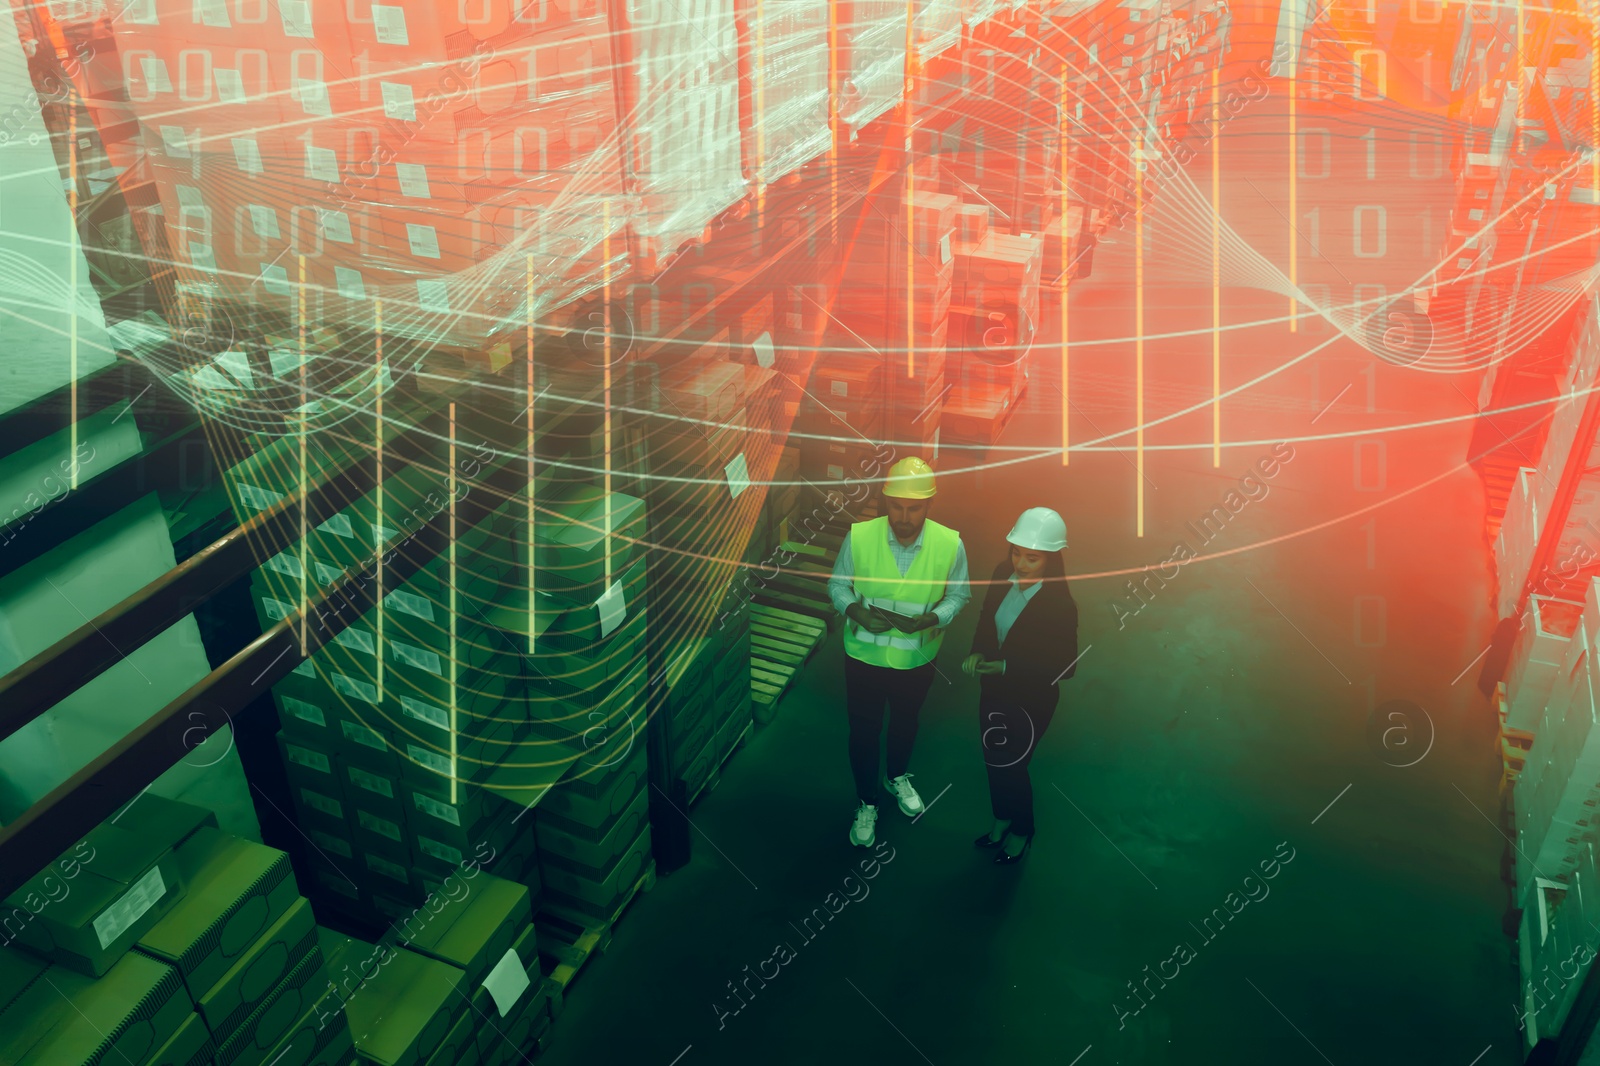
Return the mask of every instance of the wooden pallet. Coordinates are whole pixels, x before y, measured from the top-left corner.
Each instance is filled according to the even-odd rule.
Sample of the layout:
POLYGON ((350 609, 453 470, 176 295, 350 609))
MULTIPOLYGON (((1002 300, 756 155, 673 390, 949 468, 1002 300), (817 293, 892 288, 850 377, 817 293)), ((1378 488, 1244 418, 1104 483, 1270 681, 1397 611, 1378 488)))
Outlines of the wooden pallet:
POLYGON ((591 917, 548 902, 542 902, 535 920, 539 952, 546 967, 546 977, 551 983, 550 1006, 552 1018, 559 1016, 567 990, 589 961, 606 950, 611 943, 613 928, 624 912, 639 895, 653 889, 656 881, 656 867, 653 858, 641 876, 607 921, 599 924, 591 917))
POLYGON ((751 607, 751 685, 755 717, 764 724, 774 715, 777 703, 800 669, 822 643, 827 633, 827 626, 813 617, 758 603, 751 607))

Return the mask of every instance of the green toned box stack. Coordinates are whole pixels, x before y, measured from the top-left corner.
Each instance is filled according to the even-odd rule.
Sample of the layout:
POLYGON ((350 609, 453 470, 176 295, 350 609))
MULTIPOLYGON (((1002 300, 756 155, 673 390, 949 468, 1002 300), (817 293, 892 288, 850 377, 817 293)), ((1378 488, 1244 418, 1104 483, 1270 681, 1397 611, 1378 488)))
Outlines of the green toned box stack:
MULTIPOLYGON (((452 872, 471 859, 537 889, 540 871, 530 821, 520 817, 584 755, 597 756, 614 731, 625 742, 643 685, 642 659, 647 624, 643 505, 637 499, 542 477, 477 524, 459 531, 451 546, 398 587, 384 590, 378 607, 355 619, 273 689, 282 729, 279 740, 299 823, 312 845, 307 883, 318 899, 367 924, 407 917, 452 872)), ((372 555, 397 545, 449 500, 475 490, 476 458, 450 473, 422 462, 387 477, 381 486, 329 518, 254 574, 253 592, 263 628, 297 616, 324 586, 368 571, 372 555)), ((271 493, 298 491, 298 440, 270 446, 228 473, 237 498, 271 502, 271 493)))
POLYGON ((747 613, 742 612, 699 639, 684 644, 665 669, 657 698, 666 720, 673 776, 684 783, 685 796, 691 803, 705 789, 752 725, 750 674, 750 631, 747 613))
POLYGON ((324 930, 321 943, 329 961, 330 987, 325 1012, 341 1012, 348 1020, 360 1061, 378 1066, 493 1066, 524 1061, 546 1041, 551 1019, 551 984, 541 975, 528 889, 521 884, 477 870, 462 870, 441 884, 429 903, 395 925, 380 944, 367 943, 324 930))
MULTIPOLYGON (((315 1016, 315 1005, 329 987, 314 920, 284 853, 218 831, 213 814, 201 808, 145 794, 86 839, 87 850, 72 852, 35 880, 34 888, 53 892, 58 902, 41 907, 37 920, 63 923, 79 888, 97 888, 103 860, 120 859, 108 827, 131 837, 160 859, 150 869, 167 871, 186 890, 166 894, 164 906, 147 906, 137 918, 116 920, 123 932, 86 966, 82 953, 55 954, 53 963, 8 949, 0 951, 0 1061, 54 1066, 107 1063, 159 1066, 339 1066, 352 1060, 353 1046, 343 1017, 325 1021, 312 1041, 296 1036, 315 1016)), ((102 934, 110 930, 103 910, 96 925, 102 934)))

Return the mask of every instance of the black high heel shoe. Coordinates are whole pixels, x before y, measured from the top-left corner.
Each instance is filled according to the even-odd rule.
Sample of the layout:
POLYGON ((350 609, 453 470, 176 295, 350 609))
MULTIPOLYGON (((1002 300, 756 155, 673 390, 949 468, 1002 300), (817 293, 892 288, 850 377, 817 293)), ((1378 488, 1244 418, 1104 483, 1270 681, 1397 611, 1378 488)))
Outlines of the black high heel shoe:
POLYGON ((975 839, 974 846, 981 849, 990 849, 999 847, 1003 844, 1005 833, 1003 832, 1001 838, 997 839, 990 837, 987 832, 975 839))
POLYGON ((993 862, 997 865, 1008 865, 1017 863, 1027 854, 1031 847, 1033 835, 1031 834, 1024 838, 1025 842, 1022 850, 1014 856, 1002 850, 994 856, 993 862))

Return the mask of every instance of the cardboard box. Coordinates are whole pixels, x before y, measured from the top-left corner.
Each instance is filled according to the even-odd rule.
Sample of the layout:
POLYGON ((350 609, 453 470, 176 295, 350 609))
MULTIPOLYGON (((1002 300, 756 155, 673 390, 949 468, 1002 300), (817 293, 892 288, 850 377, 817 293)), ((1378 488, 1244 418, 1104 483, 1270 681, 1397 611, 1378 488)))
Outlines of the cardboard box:
POLYGON ((417 833, 414 839, 415 854, 414 867, 424 884, 447 877, 468 862, 475 861, 484 866, 491 865, 495 857, 511 848, 517 837, 527 833, 526 823, 517 823, 515 808, 508 804, 501 816, 483 826, 477 835, 438 833, 437 828, 417 833))
POLYGON ((398 950, 344 1006, 358 1054, 377 1066, 418 1066, 436 1051, 450 1031, 465 1004, 459 990, 465 977, 460 969, 408 950, 398 950))
POLYGON ((313 748, 280 732, 277 736, 287 775, 292 789, 309 788, 323 794, 336 797, 342 795, 342 789, 330 749, 313 748))
POLYGON ((272 926, 262 933, 206 994, 197 999, 198 1010, 217 1039, 224 1043, 265 1000, 281 982, 291 967, 317 947, 316 923, 309 903, 298 897, 294 903, 272 926))
POLYGON ((388 855, 367 851, 359 851, 360 865, 355 873, 363 887, 375 895, 384 895, 402 904, 413 908, 425 901, 426 896, 409 860, 400 863, 388 855))
POLYGON ((596 869, 566 862, 541 853, 540 859, 545 901, 602 921, 611 921, 618 906, 643 875, 651 860, 651 834, 648 825, 627 850, 606 868, 596 869))
POLYGON ((536 1027, 539 1019, 549 1017, 550 986, 540 971, 536 928, 530 924, 518 937, 511 949, 528 980, 528 985, 508 1006, 508 1010, 502 1015, 499 1003, 486 987, 480 986, 473 992, 471 1016, 479 1020, 476 1036, 478 1054, 486 1060, 503 1050, 521 1052, 529 1047, 525 1035, 536 1027))
POLYGON ((603 825, 591 829, 559 824, 557 819, 543 819, 535 812, 536 839, 541 853, 548 858, 563 860, 594 869, 605 868, 629 847, 648 823, 648 794, 641 789, 623 812, 603 825))
POLYGON ((183 894, 183 875, 164 840, 151 841, 107 823, 98 827, 81 843, 7 898, 5 905, 12 915, 20 912, 34 916, 16 933, 16 944, 89 976, 102 976, 183 894), (63 896, 54 882, 65 878, 71 887, 63 896))
POLYGON ((396 773, 382 774, 361 766, 350 763, 345 756, 337 758, 338 769, 343 779, 345 797, 356 809, 363 809, 397 822, 404 822, 406 813, 403 798, 403 787, 396 773))
POLYGON ((380 855, 407 867, 411 865, 413 856, 409 841, 412 835, 408 828, 400 821, 375 814, 358 807, 353 808, 352 839, 358 850, 368 854, 380 855))
POLYGON ((659 383, 662 399, 661 414, 677 418, 722 423, 734 417, 743 402, 744 369, 741 364, 718 358, 686 360, 660 372, 659 383))
POLYGON ((310 952, 294 963, 287 976, 264 999, 232 1035, 222 1042, 216 1060, 217 1066, 271 1066, 270 1055, 327 989, 328 979, 320 949, 314 945, 310 952))
POLYGON ((536 512, 533 522, 533 558, 535 588, 559 589, 583 594, 578 598, 591 602, 604 592, 608 550, 613 569, 625 569, 643 550, 643 541, 647 532, 644 501, 615 491, 607 497, 602 488, 588 485, 561 485, 535 489, 536 512))
POLYGON ((533 920, 526 887, 482 871, 468 883, 468 891, 456 899, 440 898, 437 912, 432 907, 416 921, 400 929, 401 942, 411 950, 463 970, 463 986, 477 987, 533 920))
POLYGON ((457 1064, 464 1066, 478 1066, 481 1062, 478 1045, 480 1031, 489 1028, 481 1017, 470 1011, 456 1022, 439 1047, 427 1061, 428 1066, 453 1066, 457 1064))
POLYGON ((537 807, 537 816, 558 826, 570 825, 576 827, 604 825, 629 808, 635 795, 644 788, 647 769, 646 745, 637 744, 628 757, 611 766, 583 763, 544 796, 537 807))
POLYGON ((206 826, 216 830, 218 823, 214 812, 196 805, 166 798, 147 791, 123 807, 110 821, 121 829, 137 834, 154 846, 178 848, 198 830, 206 826))
POLYGON ((340 1066, 352 1058, 354 1048, 349 1026, 342 1013, 342 1003, 337 990, 330 989, 323 994, 276 1045, 268 1051, 265 1061, 270 1066, 340 1066))
POLYGON ((23 952, 0 946, 0 1014, 21 995, 49 966, 48 962, 23 952))
POLYGON ((200 1014, 190 1014, 172 1037, 147 1060, 146 1066, 210 1066, 215 1054, 215 1043, 200 1014))
POLYGON ((186 873, 191 888, 184 898, 138 940, 137 949, 177 968, 191 995, 198 1003, 251 948, 258 938, 292 908, 300 896, 287 854, 210 828, 201 830, 177 851, 177 860, 186 873))
POLYGON ((139 953, 128 953, 96 980, 60 966, 52 966, 7 1008, 0 1031, 0 1061, 17 1066, 95 1066, 141 1062, 168 1042, 194 1010, 176 969, 139 953))

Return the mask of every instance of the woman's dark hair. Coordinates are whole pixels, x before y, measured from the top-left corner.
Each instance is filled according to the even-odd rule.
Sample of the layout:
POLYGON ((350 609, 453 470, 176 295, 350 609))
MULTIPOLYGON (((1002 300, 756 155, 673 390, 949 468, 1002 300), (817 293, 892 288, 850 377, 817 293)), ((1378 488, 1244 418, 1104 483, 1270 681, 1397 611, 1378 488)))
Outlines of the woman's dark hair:
MULTIPOLYGON (((1065 569, 1063 553, 1059 551, 1041 552, 1045 559, 1044 578, 1049 579, 1065 579, 1065 569)), ((1009 550, 1015 546, 1007 542, 1007 553, 1009 558, 1009 550)))

